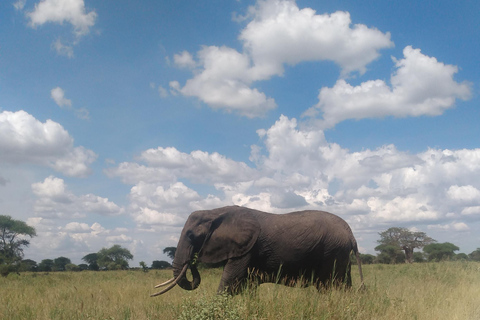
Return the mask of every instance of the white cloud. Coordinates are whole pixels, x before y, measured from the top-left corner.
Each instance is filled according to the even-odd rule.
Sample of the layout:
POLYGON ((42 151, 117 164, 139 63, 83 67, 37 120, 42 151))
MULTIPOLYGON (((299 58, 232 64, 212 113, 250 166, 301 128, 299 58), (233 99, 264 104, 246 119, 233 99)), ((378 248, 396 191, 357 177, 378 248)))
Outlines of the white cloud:
POLYGON ((51 90, 51 97, 59 107, 69 110, 73 111, 76 117, 77 117, 84 120, 89 119, 89 111, 85 108, 73 108, 71 100, 65 97, 65 93, 63 89, 59 87, 57 87, 51 90))
POLYGON ((453 200, 457 201, 464 204, 480 204, 480 190, 470 185, 464 186, 452 185, 447 191, 447 196, 453 200))
POLYGON ((462 232, 470 230, 470 229, 467 224, 466 224, 462 222, 451 222, 453 223, 441 225, 443 224, 429 225, 427 227, 428 229, 432 229, 435 230, 435 229, 443 231, 457 231, 462 232))
POLYGON ((65 56, 69 58, 73 58, 74 56, 73 46, 64 44, 60 39, 58 39, 53 43, 52 44, 52 48, 56 51, 58 55, 65 56))
POLYGON ((178 66, 184 68, 192 69, 195 68, 196 64, 192 56, 189 52, 185 51, 182 52, 182 53, 174 55, 174 63, 178 66))
POLYGON ((17 164, 22 163, 31 163, 48 166, 59 172, 69 176, 75 176, 80 177, 88 175, 91 171, 89 165, 95 161, 97 156, 94 152, 83 147, 73 147, 73 139, 61 125, 51 120, 47 120, 43 123, 39 121, 29 114, 22 110, 15 112, 5 111, 0 113, 0 162, 5 162, 17 164))
POLYGON ((463 209, 461 212, 461 214, 466 216, 471 215, 480 215, 480 206, 471 206, 473 207, 468 207, 463 209))
POLYGON ((72 103, 70 99, 65 98, 65 94, 63 89, 59 87, 57 87, 51 90, 51 97, 59 107, 65 107, 70 108, 72 107, 72 103))
POLYGON ((446 65, 421 53, 419 49, 414 49, 409 46, 404 49, 404 59, 400 60, 394 59, 397 70, 391 77, 392 89, 382 80, 375 80, 364 82, 358 86, 353 87, 344 80, 338 80, 333 88, 321 88, 319 95, 319 102, 315 107, 307 111, 305 115, 315 115, 318 110, 322 113, 324 127, 329 128, 342 121, 348 119, 380 118, 388 116, 401 117, 435 116, 440 115, 446 110, 453 107, 456 99, 470 99, 470 84, 466 82, 458 83, 453 79, 454 74, 458 72, 458 67, 450 65, 446 65))
POLYGON ((42 182, 32 184, 32 190, 37 198, 34 207, 34 211, 38 216, 46 218, 83 218, 89 213, 93 213, 110 216, 122 214, 125 210, 107 199, 91 194, 77 196, 67 189, 63 179, 50 176, 42 182))
POLYGON ((176 181, 175 175, 167 168, 155 167, 151 167, 132 162, 124 162, 115 167, 104 170, 105 174, 111 178, 116 177, 120 177, 123 183, 130 184, 135 184, 139 182, 139 181, 151 183, 170 183, 176 181))
POLYGON ((159 86, 158 87, 158 92, 160 96, 160 97, 164 98, 168 97, 169 94, 168 93, 167 89, 163 88, 165 87, 159 86))
POLYGON ((256 6, 249 9, 252 20, 241 33, 240 38, 244 43, 245 51, 249 53, 252 58, 254 66, 252 71, 257 79, 265 79, 275 74, 279 75, 283 73, 283 64, 294 65, 303 61, 311 61, 328 60, 336 62, 342 69, 344 75, 354 71, 365 72, 367 64, 378 58, 380 49, 388 48, 393 46, 389 32, 385 34, 377 30, 361 24, 351 25, 350 13, 338 11, 332 14, 316 14, 315 10, 309 8, 299 9, 295 1, 288 0, 284 1, 258 1, 256 6))
POLYGON ((240 181, 252 180, 256 172, 243 162, 237 162, 217 153, 210 154, 202 151, 194 151, 189 154, 181 152, 172 147, 164 148, 160 147, 156 149, 148 149, 137 159, 148 164, 147 166, 136 163, 121 163, 118 167, 105 170, 106 174, 112 177, 121 177, 125 183, 136 183, 140 181, 149 182, 174 182, 177 178, 186 178, 195 183, 210 183, 240 181))
POLYGON ((31 12, 27 13, 27 16, 30 20, 29 25, 34 28, 49 22, 61 24, 66 22, 71 24, 77 37, 83 36, 89 32, 90 28, 94 26, 97 15, 95 11, 86 12, 85 4, 83 0, 43 0, 35 5, 35 9, 31 12))
POLYGON ((141 210, 135 217, 135 221, 140 225, 172 225, 181 226, 185 221, 185 217, 181 217, 175 214, 171 213, 166 213, 151 209, 147 208, 141 208, 141 210))
POLYGON ((133 240, 134 239, 130 237, 125 235, 126 234, 120 234, 122 235, 112 236, 106 237, 106 241, 112 244, 125 243, 131 243, 133 240))
POLYGON ((129 196, 133 206, 136 208, 140 208, 147 207, 159 210, 164 210, 172 208, 179 208, 190 202, 199 200, 201 199, 197 192, 185 186, 183 183, 179 182, 174 183, 167 188, 154 184, 148 184, 140 181, 136 186, 132 187, 131 191, 129 196))
POLYGON ((14 1, 13 5, 16 10, 23 10, 24 7, 26 3, 26 0, 19 0, 15 2, 14 1))
POLYGON ((70 222, 65 226, 64 230, 69 232, 76 233, 89 233, 93 230, 91 228, 88 224, 84 223, 74 222, 70 222))
POLYGON ((222 109, 228 112, 234 112, 247 117, 258 117, 277 107, 275 101, 253 86, 254 82, 268 79, 276 75, 283 75, 284 64, 293 65, 305 61, 332 60, 341 66, 343 76, 354 71, 365 72, 366 65, 378 57, 380 49, 391 47, 390 35, 362 25, 351 26, 350 14, 341 11, 330 15, 317 15, 314 10, 308 8, 300 10, 294 1, 270 1, 259 1, 255 7, 251 7, 247 18, 251 20, 239 36, 243 44, 243 54, 232 48, 214 46, 204 47, 197 53, 198 61, 194 60, 191 54, 185 51, 174 56, 175 63, 179 66, 193 69, 194 77, 188 80, 183 88, 176 80, 170 83, 171 89, 186 96, 195 96, 214 109, 222 109))
POLYGON ((276 104, 272 98, 268 98, 265 94, 250 86, 253 80, 249 74, 249 70, 250 64, 248 56, 242 54, 231 48, 210 46, 212 47, 205 47, 198 53, 199 63, 204 69, 196 73, 193 78, 188 80, 183 88, 176 82, 171 83, 171 88, 176 89, 182 94, 188 96, 195 96, 210 106, 215 109, 223 109, 228 112, 235 112, 251 118, 264 115, 268 111, 275 108, 276 104))

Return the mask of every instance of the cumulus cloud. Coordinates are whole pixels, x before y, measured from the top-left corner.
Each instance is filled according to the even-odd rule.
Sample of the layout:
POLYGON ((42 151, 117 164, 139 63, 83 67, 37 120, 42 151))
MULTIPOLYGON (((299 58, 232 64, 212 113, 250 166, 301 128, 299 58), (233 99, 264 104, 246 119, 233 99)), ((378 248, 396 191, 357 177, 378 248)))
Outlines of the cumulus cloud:
POLYGON ((204 197, 178 180, 185 179, 196 184, 212 185, 221 190, 223 185, 239 184, 239 181, 251 181, 256 176, 257 172, 244 163, 229 159, 217 153, 210 154, 206 152, 196 151, 189 153, 184 153, 172 147, 168 148, 147 149, 136 159, 146 164, 141 164, 134 162, 122 163, 115 167, 104 171, 110 177, 120 177, 124 183, 133 184, 129 195, 130 205, 128 210, 136 223, 143 227, 150 225, 168 225, 177 226, 183 223, 190 212, 201 209, 218 207, 232 203, 211 195, 204 197))
MULTIPOLYGON (((249 74, 250 62, 248 56, 230 48, 211 46, 204 48, 198 52, 199 60, 198 64, 202 66, 203 70, 196 72, 195 76, 187 81, 184 87, 180 88, 178 82, 171 83, 171 88, 176 90, 186 96, 195 96, 210 106, 215 109, 222 109, 228 112, 235 112, 251 118, 264 115, 268 111, 276 107, 275 101, 256 89, 250 87, 254 79, 249 74)), ((181 66, 185 65, 184 59, 176 58, 175 62, 181 66)), ((197 64, 194 62, 189 65, 197 64)))
POLYGON ((183 225, 185 220, 185 216, 181 217, 175 214, 166 212, 161 212, 145 207, 140 210, 135 216, 135 221, 140 225, 174 225, 179 226, 183 225))
POLYGON ((470 227, 465 223, 461 222, 455 222, 455 221, 448 224, 440 224, 428 225, 427 228, 431 230, 450 231, 462 232, 469 231, 470 227))
POLYGON ((65 44, 59 39, 56 40, 56 41, 52 43, 52 48, 56 51, 58 55, 63 56, 65 56, 69 58, 73 58, 74 56, 73 46, 65 44))
POLYGON ((89 165, 95 161, 97 156, 94 152, 83 147, 74 147, 74 143, 73 139, 65 129, 59 124, 51 120, 47 120, 43 123, 36 119, 31 115, 26 112, 21 110, 16 112, 5 111, 0 114, 0 162, 17 163, 31 163, 48 166, 68 176, 82 177, 88 175, 91 171, 89 165))
POLYGON ((73 108, 71 100, 65 97, 65 93, 63 89, 59 87, 55 87, 55 88, 51 90, 51 97, 59 107, 69 110, 73 111, 76 117, 80 118, 85 120, 89 118, 89 113, 87 109, 86 108, 82 108, 78 109, 77 108, 73 108))
POLYGON ((75 222, 71 222, 67 224, 66 225, 64 229, 66 231, 74 233, 84 233, 91 232, 92 230, 92 229, 88 224, 84 223, 75 222))
POLYGON ((456 219, 461 215, 474 215, 480 213, 478 203, 480 167, 477 160, 480 156, 480 149, 448 150, 431 149, 415 154, 399 151, 392 145, 383 146, 373 150, 368 149, 357 152, 351 152, 333 143, 328 143, 320 130, 313 128, 299 128, 296 120, 282 116, 269 130, 258 130, 265 147, 253 148, 258 171, 262 177, 246 188, 231 187, 228 195, 235 203, 279 212, 289 198, 295 208, 316 208, 351 216, 352 221, 363 227, 374 224, 393 222, 421 222, 456 219))
POLYGON ((94 26, 97 15, 95 11, 87 12, 84 1, 82 0, 43 0, 36 4, 33 11, 27 13, 27 16, 30 20, 29 25, 34 28, 50 22, 53 23, 63 24, 65 22, 69 23, 73 26, 75 35, 79 37, 89 33, 90 28, 94 26))
POLYGON ((86 255, 93 252, 97 252, 103 247, 108 247, 118 243, 134 252, 138 244, 130 235, 126 235, 126 231, 133 232, 124 228, 119 228, 109 229, 96 222, 89 224, 82 222, 75 221, 69 222, 64 225, 59 225, 57 220, 44 217, 34 217, 26 219, 27 224, 34 227, 37 231, 38 235, 26 250, 29 257, 37 261, 47 258, 52 258, 60 256, 66 256, 72 259, 72 263, 85 263, 80 259, 86 255))
MULTIPOLYGON (((34 205, 34 210, 37 216, 48 218, 84 218, 86 214, 93 213, 110 216, 122 214, 125 210, 107 199, 91 194, 77 196, 67 189, 64 180, 53 176, 49 176, 42 182, 32 184, 32 190, 37 199, 34 205)), ((78 228, 80 226, 74 225, 78 228)))
POLYGON ((294 1, 260 1, 250 9, 246 19, 251 20, 240 34, 239 38, 243 44, 243 53, 232 48, 214 46, 204 47, 197 53, 198 61, 194 60, 191 53, 184 51, 173 56, 176 66, 193 69, 194 77, 188 80, 183 87, 175 80, 170 83, 171 89, 186 96, 195 96, 214 109, 220 109, 253 118, 261 116, 276 107, 275 101, 253 86, 256 81, 271 79, 272 76, 284 74, 284 65, 294 65, 304 61, 332 60, 341 67, 343 76, 355 71, 362 73, 366 71, 366 65, 379 56, 378 50, 391 47, 390 35, 360 24, 352 26, 349 13, 343 12, 320 15, 310 8, 299 9, 294 1))
POLYGON ((294 1, 267 1, 257 1, 256 6, 250 8, 250 15, 252 20, 241 33, 239 38, 244 42, 245 51, 249 53, 255 66, 252 71, 257 79, 264 79, 276 74, 283 74, 283 64, 294 65, 303 61, 311 61, 328 60, 333 61, 341 67, 344 75, 354 71, 365 72, 367 64, 379 57, 379 50, 393 46, 389 33, 383 33, 376 29, 360 24, 353 25, 349 13, 340 11, 330 14, 317 14, 315 10, 308 8, 300 9, 294 1))
POLYGON ((185 68, 192 69, 196 66, 196 62, 194 60, 192 56, 189 52, 185 51, 181 52, 183 53, 178 54, 174 54, 174 62, 177 66, 185 68))
POLYGON ((24 7, 26 3, 26 0, 17 0, 17 1, 13 3, 14 8, 17 10, 23 10, 24 7))
POLYGON ((391 88, 384 80, 371 80, 354 87, 341 78, 332 88, 322 88, 318 96, 319 100, 318 104, 306 112, 305 115, 315 115, 319 110, 323 119, 323 127, 329 128, 342 121, 349 119, 380 118, 388 116, 401 117, 436 116, 440 115, 446 110, 453 107, 456 99, 467 100, 471 94, 470 84, 466 82, 458 83, 453 78, 458 71, 457 67, 439 62, 433 57, 426 56, 418 49, 407 46, 403 51, 404 59, 398 60, 394 59, 396 71, 390 78, 391 88))
POLYGON ((52 98, 59 107, 65 107, 70 108, 72 107, 72 103, 70 99, 65 98, 65 94, 63 89, 59 87, 57 87, 51 90, 51 96, 52 98))
POLYGON ((164 148, 160 147, 154 149, 149 149, 143 152, 137 159, 148 164, 144 165, 136 163, 122 163, 117 167, 108 169, 104 172, 111 177, 120 177, 126 182, 131 182, 135 183, 139 181, 160 182, 174 182, 178 178, 186 178, 195 183, 210 183, 240 181, 250 180, 256 173, 248 165, 242 162, 237 162, 217 153, 209 153, 201 151, 192 151, 190 154, 182 152, 173 147, 164 148))

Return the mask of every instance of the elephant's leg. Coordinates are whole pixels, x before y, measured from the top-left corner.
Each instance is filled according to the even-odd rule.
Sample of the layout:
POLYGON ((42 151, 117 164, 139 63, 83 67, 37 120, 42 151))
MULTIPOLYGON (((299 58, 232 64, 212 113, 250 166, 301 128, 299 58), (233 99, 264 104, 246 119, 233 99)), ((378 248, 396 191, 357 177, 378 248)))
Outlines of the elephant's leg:
POLYGON ((339 287, 343 286, 347 288, 351 287, 352 283, 351 274, 351 264, 349 261, 349 257, 345 258, 340 258, 337 260, 335 262, 332 280, 332 285, 339 287))
POLYGON ((241 291, 248 280, 248 269, 250 261, 250 254, 248 254, 239 258, 233 258, 228 260, 225 266, 219 286, 217 292, 220 293, 226 292, 230 294, 236 294, 241 291))
POLYGON ((349 288, 352 286, 351 269, 351 263, 348 263, 347 266, 345 277, 346 277, 344 282, 346 287, 349 288))

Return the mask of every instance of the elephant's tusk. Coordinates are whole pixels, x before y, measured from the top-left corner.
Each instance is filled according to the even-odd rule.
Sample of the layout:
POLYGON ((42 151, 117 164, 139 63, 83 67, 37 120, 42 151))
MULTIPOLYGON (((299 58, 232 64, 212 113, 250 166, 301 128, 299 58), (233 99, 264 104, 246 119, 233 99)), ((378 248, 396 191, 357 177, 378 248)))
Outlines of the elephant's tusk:
MULTIPOLYGON (((185 265, 180 273, 177 277, 178 278, 172 279, 164 283, 160 285, 164 285, 171 282, 171 280, 173 280, 173 283, 172 283, 167 287, 161 291, 153 294, 149 296, 154 297, 163 294, 175 287, 180 280, 185 274, 188 267, 188 264, 185 264, 185 265)), ((158 287, 157 285, 156 287, 158 287)))
POLYGON ((171 282, 175 281, 175 278, 171 278, 171 279, 166 281, 163 283, 156 285, 155 288, 158 288, 166 285, 171 283, 171 282))

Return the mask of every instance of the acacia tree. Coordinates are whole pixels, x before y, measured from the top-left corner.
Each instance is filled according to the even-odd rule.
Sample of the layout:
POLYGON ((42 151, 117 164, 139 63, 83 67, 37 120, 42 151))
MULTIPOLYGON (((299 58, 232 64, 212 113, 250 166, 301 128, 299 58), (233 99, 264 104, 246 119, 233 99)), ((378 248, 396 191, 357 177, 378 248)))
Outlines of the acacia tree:
POLYGON ((36 232, 34 228, 26 224, 24 221, 12 219, 11 216, 0 215, 0 273, 4 276, 8 275, 9 272, 16 271, 23 256, 23 251, 24 247, 28 247, 30 243, 25 237, 32 237, 36 236, 36 232))
POLYGON ((443 243, 434 243, 427 245, 423 248, 423 250, 428 256, 428 261, 435 261, 450 260, 454 258, 455 256, 455 252, 453 251, 458 251, 459 247, 451 243, 447 242, 443 243))
POLYGON ((62 256, 57 258, 56 258, 52 261, 54 261, 54 265, 55 271, 66 271, 66 266, 69 264, 71 264, 71 260, 68 258, 62 256))
POLYGON ((152 262, 151 269, 163 269, 170 268, 171 266, 171 264, 166 261, 160 261, 156 260, 152 262))
POLYGON ((54 267, 54 261, 51 259, 43 259, 38 266, 38 270, 41 271, 50 272, 48 271, 53 271, 54 267))
POLYGON ((177 247, 167 247, 163 249, 163 253, 166 254, 167 254, 167 256, 173 260, 175 258, 176 248, 177 247))
POLYGON ((100 270, 99 269, 98 262, 97 264, 98 258, 98 253, 90 253, 81 258, 84 261, 88 264, 88 269, 96 271, 100 270))
POLYGON ((114 270, 125 269, 129 269, 128 260, 132 260, 133 256, 127 248, 123 248, 119 245, 115 245, 109 248, 102 248, 98 253, 98 258, 97 262, 100 269, 114 270))
POLYGON ((474 261, 480 261, 480 248, 477 248, 476 250, 472 252, 468 255, 469 259, 470 259, 474 261))
POLYGON ((377 241, 380 245, 376 249, 383 245, 396 247, 404 251, 405 255, 405 262, 410 263, 414 262, 414 248, 420 248, 437 241, 427 236, 425 232, 412 232, 406 228, 396 227, 392 227, 387 230, 380 233, 381 239, 377 241))

